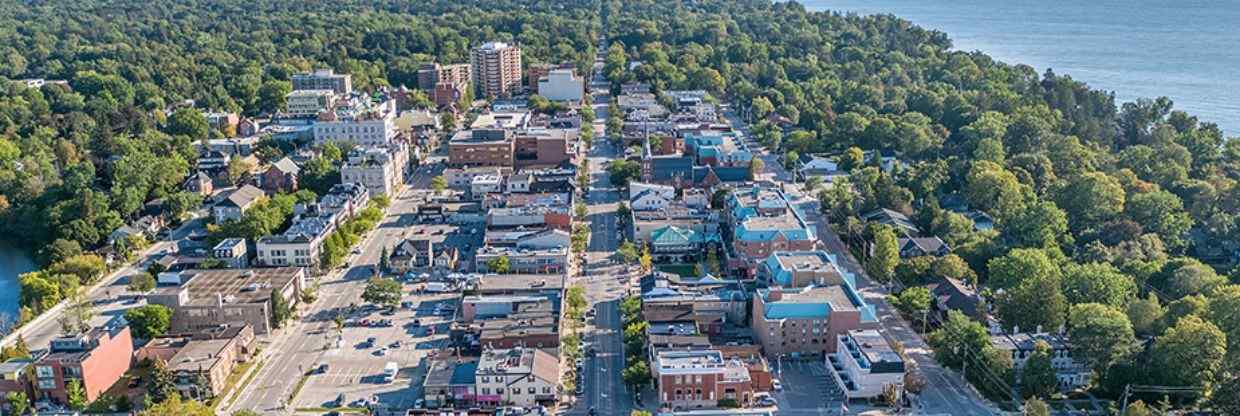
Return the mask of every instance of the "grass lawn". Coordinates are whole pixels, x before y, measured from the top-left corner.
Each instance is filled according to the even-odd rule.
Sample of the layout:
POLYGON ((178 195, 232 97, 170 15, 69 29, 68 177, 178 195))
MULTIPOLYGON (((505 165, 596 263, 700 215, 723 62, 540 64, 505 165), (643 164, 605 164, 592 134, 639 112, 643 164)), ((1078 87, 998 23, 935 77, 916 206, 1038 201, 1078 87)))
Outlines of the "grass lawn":
POLYGON ((696 277, 695 268, 695 264, 668 264, 666 265, 657 265, 658 270, 670 273, 674 273, 684 277, 696 277))
MULTIPOLYGON (((234 394, 239 391, 241 387, 250 383, 262 368, 265 362, 259 361, 253 359, 235 367, 227 379, 223 392, 215 397, 209 404, 213 410, 222 403, 224 398, 234 394), (252 371, 242 384, 238 385, 240 379, 251 367, 255 367, 253 373, 252 371)), ((255 351, 254 357, 258 357, 258 351, 255 351)))

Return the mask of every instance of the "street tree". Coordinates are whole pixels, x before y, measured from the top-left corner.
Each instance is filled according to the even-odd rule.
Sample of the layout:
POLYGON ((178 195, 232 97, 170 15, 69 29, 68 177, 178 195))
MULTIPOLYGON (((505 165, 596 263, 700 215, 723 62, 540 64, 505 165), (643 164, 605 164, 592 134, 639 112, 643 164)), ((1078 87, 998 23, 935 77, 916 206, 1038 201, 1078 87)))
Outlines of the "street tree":
POLYGON ((362 300, 373 304, 391 307, 399 304, 401 296, 401 285, 394 280, 377 276, 369 279, 362 295, 362 300))
POLYGON ((893 304, 903 313, 918 320, 925 320, 925 314, 929 311, 931 300, 931 296, 929 291, 926 287, 920 286, 915 286, 904 290, 897 295, 892 296, 893 304))
POLYGON ((962 313, 953 310, 948 312, 948 316, 941 327, 930 334, 927 340, 934 352, 936 360, 951 368, 959 368, 970 354, 978 354, 990 345, 990 340, 987 330, 982 324, 972 320, 962 313))
POLYGON ((872 252, 865 264, 866 271, 869 276, 880 282, 889 282, 894 276, 895 269, 899 262, 899 251, 897 239, 895 233, 889 226, 877 226, 873 233, 873 245, 872 252))
POLYGON ((635 264, 639 261, 641 255, 636 245, 627 240, 620 244, 617 252, 622 262, 626 264, 626 265, 635 264))
POLYGON ((1022 416, 1051 416, 1051 411, 1050 406, 1042 400, 1034 396, 1025 402, 1022 412, 1022 416))
POLYGON ((651 381, 651 374, 648 366, 645 360, 638 359, 626 366, 622 371, 622 377, 625 383, 635 391, 642 391, 651 381))
POLYGON ((293 312, 292 306, 279 290, 274 288, 270 291, 270 295, 272 306, 272 321, 273 327, 278 328, 282 327, 292 316, 293 312))
POLYGON ((436 194, 442 194, 446 190, 448 185, 446 179, 443 175, 439 175, 432 178, 431 183, 432 188, 436 194))
POLYGON ((65 386, 68 404, 71 409, 79 411, 84 410, 88 404, 87 396, 80 379, 72 378, 67 381, 65 386))
POLYGON ((18 391, 10 391, 5 396, 5 400, 9 407, 9 408, 13 415, 20 416, 26 416, 26 415, 30 408, 30 402, 28 397, 24 392, 18 391))
POLYGON ((756 180, 761 175, 765 168, 765 163, 761 159, 757 157, 753 157, 750 162, 749 167, 749 180, 756 180))
POLYGON ((158 401, 155 405, 140 412, 138 416, 214 416, 214 412, 210 407, 203 403, 195 400, 182 399, 179 394, 173 392, 166 400, 158 401))

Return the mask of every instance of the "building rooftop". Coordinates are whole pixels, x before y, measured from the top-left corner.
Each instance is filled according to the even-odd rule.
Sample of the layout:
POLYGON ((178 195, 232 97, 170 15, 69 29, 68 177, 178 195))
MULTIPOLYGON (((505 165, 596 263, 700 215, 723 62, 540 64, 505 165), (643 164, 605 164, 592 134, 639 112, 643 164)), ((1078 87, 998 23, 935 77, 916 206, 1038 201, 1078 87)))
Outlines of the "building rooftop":
POLYGON ((280 267, 275 268, 188 270, 181 272, 186 283, 176 287, 166 287, 158 290, 162 293, 174 293, 184 290, 188 290, 189 304, 205 305, 220 301, 227 303, 257 303, 269 301, 272 288, 282 288, 287 286, 289 282, 303 275, 305 271, 299 267, 280 267))
POLYGON ((167 363, 168 369, 174 372, 178 371, 195 372, 212 368, 221 357, 221 352, 233 340, 229 339, 212 339, 210 340, 192 340, 183 345, 167 363))
POLYGON ((558 384, 559 376, 559 359, 553 355, 540 349, 519 347, 508 349, 496 349, 484 351, 479 361, 477 374, 491 375, 504 374, 529 374, 546 382, 558 384))
POLYGON ((522 129, 528 126, 531 116, 529 112, 490 112, 479 115, 470 126, 471 129, 500 129, 511 130, 522 129))
POLYGON ((564 280, 562 276, 539 274, 507 274, 501 275, 490 274, 481 276, 478 280, 477 291, 482 294, 497 293, 520 293, 524 292, 558 290, 564 288, 564 280))
POLYGON ((892 347, 887 340, 879 331, 872 329, 865 330, 851 330, 841 336, 851 340, 845 346, 856 357, 863 357, 865 361, 865 366, 869 368, 871 373, 902 373, 904 369, 904 363, 902 358, 892 347))

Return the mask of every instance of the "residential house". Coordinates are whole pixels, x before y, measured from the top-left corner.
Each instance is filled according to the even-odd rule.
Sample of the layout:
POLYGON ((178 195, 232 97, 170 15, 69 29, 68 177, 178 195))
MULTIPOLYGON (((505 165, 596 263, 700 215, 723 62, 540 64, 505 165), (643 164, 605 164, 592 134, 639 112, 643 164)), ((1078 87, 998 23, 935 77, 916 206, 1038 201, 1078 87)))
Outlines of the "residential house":
POLYGON ((1061 334, 1039 332, 1017 332, 1009 334, 998 334, 990 336, 991 345, 1000 350, 1010 353, 1014 368, 1019 373, 1031 355, 1035 352, 1037 341, 1044 341, 1052 348, 1051 363, 1055 371, 1059 389, 1066 391, 1088 385, 1092 379, 1092 371, 1081 361, 1074 358, 1071 344, 1067 337, 1061 334))
POLYGON ((261 189, 247 184, 233 190, 228 191, 223 197, 221 201, 212 208, 214 220, 216 224, 222 224, 228 221, 240 220, 245 212, 265 199, 265 194, 261 189))
POLYGON ((204 196, 210 196, 214 189, 213 181, 211 177, 202 171, 198 171, 191 174, 183 185, 184 191, 195 193, 204 196))
POLYGON ((300 167, 288 157, 284 157, 272 164, 260 175, 259 180, 263 190, 269 193, 288 193, 295 192, 298 188, 299 181, 300 167))
POLYGON ((249 267, 247 244, 245 238, 228 238, 215 245, 211 252, 211 257, 221 261, 227 268, 244 268, 249 267))
POLYGON ((910 258, 924 256, 930 256, 939 257, 944 256, 950 253, 950 247, 942 240, 938 236, 932 237, 924 237, 898 238, 897 242, 899 249, 899 254, 901 258, 910 258))
POLYGON ((920 234, 918 227, 905 215, 899 212, 885 208, 881 208, 866 213, 861 216, 862 221, 868 223, 876 223, 886 225, 891 227, 896 231, 897 235, 910 236, 915 236, 920 234))

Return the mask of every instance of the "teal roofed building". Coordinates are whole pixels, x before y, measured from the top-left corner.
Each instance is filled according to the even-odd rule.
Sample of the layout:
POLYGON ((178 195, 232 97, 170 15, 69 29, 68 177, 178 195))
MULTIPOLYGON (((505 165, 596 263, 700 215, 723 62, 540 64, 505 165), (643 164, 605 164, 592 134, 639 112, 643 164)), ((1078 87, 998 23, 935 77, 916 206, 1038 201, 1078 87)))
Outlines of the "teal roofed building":
POLYGON ((782 251, 773 253, 764 260, 758 270, 758 278, 771 286, 798 287, 832 285, 847 285, 854 288, 856 279, 854 275, 838 267, 836 255, 819 250, 813 251, 782 251))
POLYGON ((726 212, 728 216, 727 220, 733 226, 730 237, 732 255, 729 261, 729 267, 751 277, 756 277, 757 266, 770 255, 779 251, 809 251, 814 249, 817 238, 815 231, 804 219, 782 192, 776 189, 756 186, 748 189, 737 189, 728 196, 726 212))
POLYGON ((690 228, 683 228, 675 226, 666 226, 654 230, 651 234, 651 252, 653 259, 656 263, 683 263, 697 261, 698 254, 703 252, 704 248, 717 244, 719 239, 717 234, 709 234, 696 231, 690 228))

